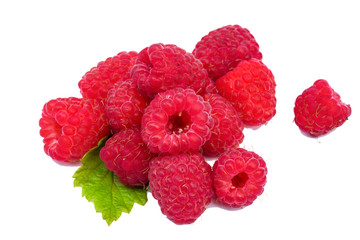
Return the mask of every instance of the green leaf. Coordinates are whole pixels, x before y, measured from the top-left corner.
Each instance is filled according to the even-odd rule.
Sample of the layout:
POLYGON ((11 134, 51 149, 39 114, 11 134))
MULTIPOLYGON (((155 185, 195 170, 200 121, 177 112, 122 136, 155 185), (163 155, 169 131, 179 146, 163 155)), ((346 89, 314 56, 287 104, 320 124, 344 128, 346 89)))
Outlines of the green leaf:
POLYGON ((134 203, 144 206, 147 201, 147 192, 145 188, 131 188, 124 185, 119 181, 116 174, 106 168, 104 162, 100 159, 99 154, 101 149, 105 144, 107 138, 103 138, 99 143, 98 146, 90 150, 81 160, 82 164, 78 169, 73 176, 74 180, 74 187, 82 187, 82 196, 86 198, 89 202, 93 202, 96 212, 102 213, 102 216, 109 226, 121 216, 122 212, 128 213, 132 210, 134 203))

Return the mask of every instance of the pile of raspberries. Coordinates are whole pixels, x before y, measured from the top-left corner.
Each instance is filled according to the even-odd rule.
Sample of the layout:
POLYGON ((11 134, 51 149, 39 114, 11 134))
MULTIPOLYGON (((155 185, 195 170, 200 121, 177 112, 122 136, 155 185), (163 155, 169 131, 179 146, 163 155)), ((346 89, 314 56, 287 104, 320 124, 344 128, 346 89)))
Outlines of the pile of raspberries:
MULTIPOLYGON (((243 130, 247 127, 256 128, 268 123, 276 113, 275 83, 273 74, 263 62, 259 46, 252 34, 248 30, 237 25, 228 25, 210 32, 199 41, 191 53, 175 45, 158 43, 147 47, 139 52, 122 52, 101 62, 86 73, 78 83, 82 98, 69 97, 53 99, 44 105, 40 122, 40 134, 43 138, 45 153, 55 160, 63 162, 79 162, 86 152, 97 145, 100 139, 108 137, 105 145, 100 152, 100 157, 108 169, 116 173, 121 183, 130 187, 149 187, 154 198, 158 200, 162 213, 176 224, 188 224, 193 222, 201 215, 212 200, 225 206, 236 208, 240 208, 250 205, 264 190, 267 172, 265 161, 258 154, 238 147, 244 140, 243 130), (216 158, 211 167, 209 158, 216 158)), ((334 92, 325 80, 318 80, 312 87, 297 98, 294 110, 296 124, 305 132, 312 136, 320 136, 341 125, 351 113, 350 106, 341 102, 338 94, 334 92)))

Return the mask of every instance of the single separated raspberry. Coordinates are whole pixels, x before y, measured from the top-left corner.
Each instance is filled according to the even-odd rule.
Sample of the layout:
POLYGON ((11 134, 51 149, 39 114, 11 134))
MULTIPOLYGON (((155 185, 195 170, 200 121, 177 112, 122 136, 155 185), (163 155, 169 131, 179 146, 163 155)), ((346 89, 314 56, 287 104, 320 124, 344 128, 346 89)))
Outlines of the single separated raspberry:
POLYGON ((211 198, 213 194, 211 174, 211 167, 204 159, 200 153, 182 153, 178 155, 160 156, 155 158, 150 162, 149 179, 149 184, 153 197, 157 200, 163 214, 165 215, 176 224, 188 224, 193 222, 206 210, 206 206, 211 202, 211 198))
POLYGON ((239 25, 227 25, 210 32, 197 43, 192 53, 201 61, 208 72, 211 79, 215 80, 224 75, 229 71, 236 67, 241 60, 248 60, 252 58, 262 59, 262 55, 259 50, 259 46, 255 39, 248 29, 240 27, 239 25))
POLYGON ((294 110, 295 118, 295 122, 300 129, 302 131, 312 137, 317 137, 325 134, 342 125, 348 118, 351 114, 351 107, 340 100, 340 95, 333 90, 327 81, 323 79, 319 79, 309 88, 303 91, 303 93, 296 98, 294 110))
POLYGON ((211 115, 214 120, 214 126, 211 132, 211 138, 206 142, 202 148, 204 156, 212 157, 216 157, 223 153, 228 149, 236 147, 243 141, 244 137, 243 131, 244 127, 240 116, 232 105, 226 99, 221 96, 217 94, 206 94, 203 99, 211 104, 211 115))
POLYGON ((78 162, 83 156, 87 152, 92 148, 96 146, 100 139, 109 135, 109 129, 106 117, 105 117, 103 104, 96 100, 90 99, 81 99, 73 97, 67 98, 59 98, 51 100, 44 105, 42 112, 42 116, 39 122, 40 128, 40 134, 43 138, 45 153, 55 160, 63 162, 78 162))
POLYGON ((221 155, 215 162, 213 166, 213 183, 215 194, 219 202, 226 206, 237 208, 244 207, 250 205, 257 197, 263 193, 266 182, 267 168, 264 160, 258 155, 256 153, 239 148, 234 148, 221 155))
POLYGON ((142 117, 145 107, 149 104, 149 99, 145 98, 138 92, 136 84, 130 79, 118 82, 109 90, 107 99, 105 101, 105 112, 109 122, 109 124, 113 132, 117 132, 123 129, 135 127, 140 127, 142 117))
POLYGON ((220 95, 221 95, 231 102, 237 111, 239 112, 244 124, 248 126, 259 126, 268 122, 276 113, 276 104, 275 89, 276 85, 273 74, 267 66, 257 59, 252 59, 239 62, 238 66, 216 81, 216 86, 220 95))
POLYGON ((128 129, 122 130, 110 137, 100 152, 100 158, 105 162, 105 166, 110 170, 115 172, 118 177, 120 182, 128 186, 143 186, 148 183, 148 177, 149 163, 152 158, 156 156, 155 154, 151 153, 147 146, 142 140, 140 130, 136 128, 128 129))
POLYGON ((154 44, 142 50, 139 54, 135 64, 131 71, 131 76, 136 82, 141 93, 144 93, 153 98, 156 93, 162 92, 176 87, 193 89, 195 92, 200 93, 204 91, 209 77, 206 70, 203 67, 202 63, 191 54, 180 48, 175 45, 168 44, 166 45, 159 43, 158 44, 154 44))
POLYGON ((91 68, 81 79, 78 84, 81 93, 84 98, 97 99, 106 99, 109 89, 116 83, 130 78, 130 71, 137 57, 137 52, 133 51, 127 52, 123 51, 112 57, 108 58, 104 61, 99 62, 96 67, 91 68))
POLYGON ((211 116, 211 107, 209 103, 205 101, 201 96, 196 94, 193 89, 187 89, 177 88, 157 94, 150 104, 145 110, 142 120, 141 128, 143 141, 148 144, 150 149, 154 152, 166 152, 171 154, 175 154, 192 150, 198 151, 210 137, 213 126, 213 120, 211 116))

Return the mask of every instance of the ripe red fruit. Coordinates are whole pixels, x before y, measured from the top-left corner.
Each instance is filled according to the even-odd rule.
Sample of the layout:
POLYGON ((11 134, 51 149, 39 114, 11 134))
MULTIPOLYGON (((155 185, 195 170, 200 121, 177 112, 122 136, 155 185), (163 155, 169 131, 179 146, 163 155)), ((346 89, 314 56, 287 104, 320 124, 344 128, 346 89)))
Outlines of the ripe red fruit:
POLYGON ((137 57, 137 52, 132 51, 128 52, 123 51, 117 54, 116 56, 108 58, 104 61, 99 62, 96 67, 91 68, 81 79, 78 84, 81 93, 84 98, 97 99, 106 99, 109 89, 116 83, 130 78, 130 71, 134 64, 135 60, 137 57))
POLYGON ((216 85, 220 95, 221 95, 231 102, 232 104, 239 113, 245 125, 250 126, 259 126, 268 122, 276 113, 276 103, 275 90, 276 84, 272 73, 268 67, 259 60, 253 58, 248 61, 244 60, 239 63, 236 68, 217 80, 216 85))
POLYGON ((213 194, 211 174, 211 167, 204 159, 200 153, 183 153, 178 155, 162 156, 156 157, 150 162, 149 179, 150 183, 149 184, 153 197, 157 200, 163 214, 165 215, 176 224, 188 224, 194 222, 205 210, 207 205, 211 202, 211 198, 213 194))
POLYGON ((262 59, 262 55, 259 50, 259 46, 255 39, 248 29, 240 27, 239 25, 227 25, 210 32, 199 41, 192 53, 201 61, 208 72, 211 79, 215 80, 224 75, 229 71, 236 67, 241 60, 248 60, 252 58, 262 59))
POLYGON ((213 126, 213 120, 211 116, 211 107, 209 103, 205 101, 201 96, 196 94, 193 89, 187 89, 177 88, 157 94, 150 104, 145 110, 142 120, 141 129, 143 140, 153 152, 160 152, 174 154, 193 150, 198 151, 210 137, 213 126))
POLYGON ((213 183, 215 194, 219 202, 225 206, 228 206, 236 208, 244 207, 252 204, 255 199, 263 193, 266 182, 267 168, 264 160, 258 155, 256 153, 239 148, 234 148, 221 155, 215 162, 213 166, 213 183))
POLYGON ((142 141, 140 131, 136 128, 128 129, 122 130, 112 136, 107 140, 105 145, 100 152, 100 158, 105 162, 105 166, 110 170, 115 172, 118 177, 120 182, 130 187, 137 186, 145 186, 148 182, 148 177, 149 163, 152 158, 156 156, 155 154, 151 153, 146 144, 142 141))
POLYGON ((318 79, 312 86, 305 90, 304 90, 302 94, 298 96, 295 102, 294 112, 295 116, 295 122, 300 129, 302 131, 312 137, 317 137, 328 133, 343 124, 351 114, 351 107, 341 101, 339 94, 334 91, 326 80, 318 79))
POLYGON ((201 93, 205 90, 206 84, 209 78, 207 72, 203 67, 202 63, 191 54, 180 48, 175 45, 170 44, 166 45, 160 43, 154 44, 142 50, 139 54, 135 64, 131 71, 131 76, 136 83, 141 93, 146 94, 153 99, 156 93, 162 92, 170 89, 179 87, 182 88, 192 88, 196 93, 201 93))
POLYGON ((99 140, 109 135, 109 129, 104 112, 104 108, 103 104, 96 100, 90 99, 81 99, 73 97, 67 98, 59 98, 51 100, 44 105, 42 112, 42 116, 39 122, 40 128, 40 134, 43 138, 45 153, 55 160, 63 162, 78 162, 88 150, 96 146, 99 140))
POLYGON ((217 94, 207 94, 204 96, 204 100, 210 103, 212 109, 211 111, 211 115, 214 120, 214 126, 211 132, 211 138, 206 142, 202 148, 204 156, 212 157, 216 157, 223 153, 229 149, 236 147, 243 141, 244 137, 243 131, 244 127, 240 116, 235 109, 226 99, 221 96, 217 94))
POLYGON ((105 112, 109 122, 109 124, 113 132, 117 132, 123 129, 135 127, 140 127, 141 121, 145 107, 149 104, 149 99, 145 98, 138 92, 136 84, 130 79, 118 82, 109 90, 107 98, 105 102, 105 112))

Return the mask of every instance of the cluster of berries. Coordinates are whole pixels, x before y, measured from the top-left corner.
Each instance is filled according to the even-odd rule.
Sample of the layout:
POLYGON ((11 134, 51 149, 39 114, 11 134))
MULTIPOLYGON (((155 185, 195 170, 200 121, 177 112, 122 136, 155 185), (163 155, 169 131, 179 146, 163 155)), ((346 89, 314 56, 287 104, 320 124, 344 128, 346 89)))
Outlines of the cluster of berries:
MULTIPOLYGON (((43 138, 45 152, 55 160, 65 162, 76 162, 104 137, 109 137, 99 154, 108 169, 115 172, 123 184, 132 187, 143 187, 148 184, 154 198, 158 200, 161 210, 169 219, 178 224, 192 223, 203 213, 213 197, 223 205, 237 208, 249 205, 263 192, 266 181, 267 169, 264 160, 257 154, 238 147, 244 140, 243 127, 257 127, 267 123, 276 113, 275 83, 273 74, 263 62, 258 43, 248 30, 237 25, 228 25, 210 32, 197 43, 191 54, 175 45, 158 43, 145 48, 139 52, 122 52, 101 62, 84 75, 78 84, 83 98, 58 98, 45 103, 40 121, 40 134, 43 138), (211 168, 205 157, 217 157, 211 168)), ((298 98, 295 111, 297 125, 309 125, 308 108, 314 109, 314 99, 309 97, 298 98)), ((350 114, 350 110, 345 106, 340 105, 341 111, 337 119, 350 114)), ((336 101, 332 101, 334 106, 324 114, 337 111, 336 101)), ((304 127, 303 130, 314 134, 317 128, 304 127)), ((336 100, 341 100, 336 93, 330 92, 336 100)), ((341 125, 331 119, 334 126, 341 125)), ((312 91, 307 95, 317 94, 312 91)))

